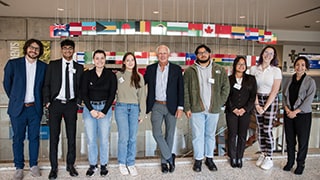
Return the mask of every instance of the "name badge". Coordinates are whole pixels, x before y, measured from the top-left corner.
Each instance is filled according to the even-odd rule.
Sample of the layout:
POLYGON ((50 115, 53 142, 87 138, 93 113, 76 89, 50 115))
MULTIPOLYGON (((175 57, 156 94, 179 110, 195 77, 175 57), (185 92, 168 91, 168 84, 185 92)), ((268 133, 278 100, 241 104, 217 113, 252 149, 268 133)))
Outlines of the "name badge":
POLYGON ((235 83, 233 87, 236 89, 240 90, 241 88, 241 84, 235 83))
POLYGON ((213 78, 209 78, 208 82, 212 84, 214 84, 215 80, 213 78))
POLYGON ((117 80, 119 80, 119 83, 123 83, 125 80, 124 81, 123 77, 121 77, 117 80))

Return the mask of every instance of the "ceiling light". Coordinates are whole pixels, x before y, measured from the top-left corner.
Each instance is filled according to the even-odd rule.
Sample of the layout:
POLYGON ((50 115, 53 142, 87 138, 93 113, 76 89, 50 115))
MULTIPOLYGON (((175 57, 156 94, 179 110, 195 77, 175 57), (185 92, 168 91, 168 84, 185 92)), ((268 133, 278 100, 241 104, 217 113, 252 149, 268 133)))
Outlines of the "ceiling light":
POLYGON ((153 10, 153 14, 159 14, 159 11, 155 10, 154 12, 153 10))
POLYGON ((57 8, 58 11, 64 11, 64 9, 62 8, 57 8))
POLYGON ((243 15, 242 15, 238 17, 241 19, 245 19, 247 17, 243 15))
POLYGON ((314 22, 319 23, 320 23, 320 20, 318 20, 314 22))

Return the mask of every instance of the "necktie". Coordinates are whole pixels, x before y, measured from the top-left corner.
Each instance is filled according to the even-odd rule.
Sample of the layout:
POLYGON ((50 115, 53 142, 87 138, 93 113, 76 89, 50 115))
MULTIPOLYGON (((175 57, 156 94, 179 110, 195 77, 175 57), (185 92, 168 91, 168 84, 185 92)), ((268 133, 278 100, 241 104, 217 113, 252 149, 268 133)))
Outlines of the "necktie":
POLYGON ((66 100, 69 100, 70 98, 70 90, 69 75, 69 64, 71 63, 66 63, 65 78, 65 84, 66 82, 65 87, 65 94, 66 100))

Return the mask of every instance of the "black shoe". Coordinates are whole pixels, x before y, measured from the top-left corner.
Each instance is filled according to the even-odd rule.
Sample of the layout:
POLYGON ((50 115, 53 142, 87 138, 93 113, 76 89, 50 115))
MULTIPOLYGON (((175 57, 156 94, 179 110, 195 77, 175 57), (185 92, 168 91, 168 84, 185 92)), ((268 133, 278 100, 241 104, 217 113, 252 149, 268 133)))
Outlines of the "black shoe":
POLYGON ((94 174, 97 170, 97 167, 99 166, 95 165, 90 165, 90 166, 86 173, 86 176, 90 177, 94 175, 94 174))
POLYGON ((210 171, 217 171, 217 167, 216 167, 215 163, 214 163, 212 158, 206 158, 206 159, 205 163, 210 171))
POLYGON ((166 163, 162 163, 161 165, 161 169, 162 173, 168 173, 169 170, 167 164, 166 163))
POLYGON ((303 174, 303 173, 305 166, 303 165, 298 165, 294 172, 294 174, 299 175, 303 174))
POLYGON ((231 168, 232 167, 234 168, 237 167, 237 163, 236 159, 231 158, 230 161, 231 168))
POLYGON ((237 159, 237 164, 236 164, 238 168, 242 168, 243 162, 242 164, 242 159, 237 159))
POLYGON ((202 160, 195 160, 193 167, 193 170, 196 172, 201 172, 202 160))
POLYGON ((107 175, 108 173, 108 171, 106 167, 108 166, 106 165, 101 165, 100 171, 100 175, 103 177, 107 175))
POLYGON ((73 165, 67 165, 66 171, 67 170, 69 172, 70 176, 74 177, 78 176, 78 172, 77 171, 74 167, 73 165))
POLYGON ((293 166, 293 164, 289 163, 287 163, 283 168, 284 171, 291 171, 291 170, 293 166))
POLYGON ((174 172, 175 168, 175 154, 172 154, 172 157, 169 159, 172 159, 168 161, 169 165, 169 171, 170 173, 174 172))
POLYGON ((48 179, 52 180, 57 178, 57 169, 51 169, 50 173, 49 174, 48 179))

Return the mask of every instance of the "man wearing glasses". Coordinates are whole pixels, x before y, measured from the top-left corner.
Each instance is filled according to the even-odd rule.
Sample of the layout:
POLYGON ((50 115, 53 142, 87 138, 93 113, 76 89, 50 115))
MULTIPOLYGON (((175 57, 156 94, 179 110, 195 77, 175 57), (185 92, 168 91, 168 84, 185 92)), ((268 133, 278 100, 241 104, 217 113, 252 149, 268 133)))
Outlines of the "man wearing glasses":
POLYGON ((75 44, 73 40, 65 39, 60 44, 61 46, 62 58, 57 60, 51 61, 47 69, 43 91, 44 95, 44 102, 49 110, 50 143, 50 154, 49 156, 51 165, 51 169, 48 179, 56 179, 58 171, 58 163, 57 154, 59 139, 61 128, 61 124, 62 116, 65 122, 68 148, 67 153, 66 166, 67 166, 66 170, 69 172, 70 176, 78 176, 78 173, 74 167, 76 156, 76 127, 78 106, 81 102, 79 95, 79 89, 80 79, 83 72, 83 66, 73 61, 73 55, 75 51, 75 44))
POLYGON ((13 150, 14 162, 16 169, 13 179, 18 180, 23 179, 24 157, 24 141, 26 137, 26 131, 28 132, 29 148, 29 163, 31 175, 35 177, 40 176, 40 171, 38 165, 39 144, 40 128, 40 124, 43 111, 43 104, 42 89, 44 82, 44 78, 47 66, 46 64, 38 59, 42 56, 44 50, 43 45, 38 39, 30 39, 25 42, 23 49, 24 57, 13 59, 8 61, 4 69, 4 78, 3 85, 6 93, 9 98, 8 113, 10 117, 11 125, 13 132, 13 138, 12 136, 13 144, 12 146, 13 150))
POLYGON ((192 169, 196 172, 201 172, 202 160, 206 157, 205 163, 210 171, 217 171, 217 168, 213 161, 215 143, 215 135, 221 109, 227 99, 229 92, 229 83, 226 71, 223 67, 216 64, 210 57, 211 49, 205 45, 201 45, 196 48, 195 52, 197 59, 194 65, 191 66, 186 69, 184 75, 184 110, 187 117, 191 120, 192 136, 192 141, 195 161, 192 169))

